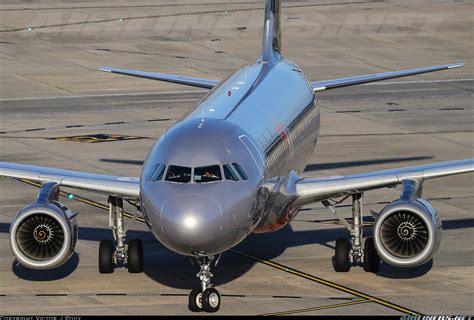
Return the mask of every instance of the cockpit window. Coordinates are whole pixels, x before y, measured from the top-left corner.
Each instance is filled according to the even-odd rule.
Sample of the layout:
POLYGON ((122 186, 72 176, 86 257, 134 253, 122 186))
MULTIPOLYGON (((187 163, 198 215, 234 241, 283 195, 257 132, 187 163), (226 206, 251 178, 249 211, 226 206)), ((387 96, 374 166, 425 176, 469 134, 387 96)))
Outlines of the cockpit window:
POLYGON ((201 167, 197 167, 193 169, 189 167, 178 166, 169 164, 167 172, 166 169, 166 165, 160 164, 153 166, 149 172, 145 174, 145 180, 153 182, 161 180, 166 172, 165 181, 179 183, 189 183, 192 181, 199 184, 221 181, 223 180, 222 174, 228 180, 233 181, 248 180, 248 178, 241 166, 236 163, 223 165, 223 174, 221 170, 221 165, 213 165, 201 167), (193 171, 193 179, 191 179, 192 173, 193 171))
POLYGON ((191 180, 191 168, 189 167, 184 167, 180 166, 170 165, 167 172, 165 180, 170 182, 183 183, 189 183, 191 180))
POLYGON ((166 166, 162 164, 155 164, 157 165, 153 166, 151 170, 146 174, 145 179, 148 181, 155 182, 161 180, 163 176, 166 166))
POLYGON ((243 181, 244 180, 248 180, 248 178, 243 169, 240 165, 236 163, 232 163, 232 165, 235 169, 243 181))
POLYGON ((237 174, 232 168, 230 164, 225 164, 223 167, 224 171, 224 175, 226 180, 237 181, 239 181, 239 178, 237 174))
POLYGON ((196 167, 194 170, 194 182, 199 183, 206 183, 211 182, 223 180, 222 179, 220 167, 219 165, 211 165, 213 166, 200 167, 196 167))

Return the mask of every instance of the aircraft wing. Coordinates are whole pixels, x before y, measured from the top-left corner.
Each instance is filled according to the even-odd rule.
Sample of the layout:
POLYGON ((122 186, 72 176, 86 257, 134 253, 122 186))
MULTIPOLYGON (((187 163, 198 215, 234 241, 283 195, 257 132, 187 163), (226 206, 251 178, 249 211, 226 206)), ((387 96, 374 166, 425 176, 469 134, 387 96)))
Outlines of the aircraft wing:
POLYGON ((350 194, 387 187, 391 187, 401 183, 405 180, 424 180, 463 173, 474 172, 474 157, 470 159, 442 162, 424 165, 416 166, 357 174, 342 176, 332 176, 320 178, 312 178, 302 179, 296 182, 296 189, 297 199, 294 205, 298 207, 312 203, 350 194))
POLYGON ((344 87, 349 86, 362 84, 384 80, 420 74, 456 68, 464 66, 464 63, 459 63, 457 64, 452 64, 437 66, 427 67, 397 71, 388 72, 365 75, 329 80, 317 81, 312 82, 312 87, 314 92, 322 91, 344 87))
POLYGON ((139 179, 135 178, 104 175, 45 167, 12 163, 0 162, 0 177, 7 177, 31 180, 41 182, 57 182, 62 186, 91 191, 103 194, 127 198, 139 198, 139 179))
POLYGON ((143 71, 124 69, 110 68, 106 67, 102 67, 98 69, 101 71, 119 74, 150 79, 173 83, 186 85, 203 88, 210 89, 217 85, 220 81, 216 80, 201 78, 188 77, 176 75, 143 71))

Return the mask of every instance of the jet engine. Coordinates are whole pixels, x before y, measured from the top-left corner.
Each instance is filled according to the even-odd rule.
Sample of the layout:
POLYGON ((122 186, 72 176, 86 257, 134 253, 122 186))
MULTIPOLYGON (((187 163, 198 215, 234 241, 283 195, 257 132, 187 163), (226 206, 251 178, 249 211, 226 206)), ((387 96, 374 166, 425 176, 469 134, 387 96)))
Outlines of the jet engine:
POLYGON ((440 244, 442 232, 442 225, 437 213, 431 204, 425 200, 420 198, 412 199, 402 198, 391 203, 384 208, 375 221, 374 232, 374 238, 376 249, 383 260, 392 265, 402 267, 412 267, 421 265, 430 260, 437 251, 440 244))
POLYGON ((69 209, 57 201, 51 200, 47 197, 41 197, 41 192, 37 201, 32 203, 24 208, 17 214, 12 223, 10 229, 10 243, 12 251, 18 262, 24 266, 33 269, 41 270, 52 269, 61 265, 69 259, 74 251, 78 235, 78 228, 75 216, 69 209))

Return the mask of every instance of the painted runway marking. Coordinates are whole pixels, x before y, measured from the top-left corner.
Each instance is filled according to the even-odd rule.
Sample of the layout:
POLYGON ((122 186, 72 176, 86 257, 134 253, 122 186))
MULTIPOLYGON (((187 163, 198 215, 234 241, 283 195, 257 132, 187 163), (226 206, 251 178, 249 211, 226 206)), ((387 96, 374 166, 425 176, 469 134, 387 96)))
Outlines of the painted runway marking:
POLYGON ((273 313, 262 314, 261 316, 277 316, 286 315, 316 311, 330 309, 344 307, 349 306, 366 303, 373 302, 369 300, 358 300, 356 301, 348 302, 344 303, 328 305, 316 307, 300 309, 286 311, 273 313))
POLYGON ((119 97, 124 97, 128 96, 132 97, 137 96, 160 95, 178 94, 201 93, 206 93, 208 90, 184 90, 182 91, 166 91, 150 92, 128 93, 113 93, 109 94, 87 95, 82 95, 60 96, 33 97, 15 98, 10 98, 0 99, 0 102, 18 101, 35 100, 43 100, 64 99, 68 99, 91 98, 96 98, 119 97))
POLYGON ((429 80, 421 80, 401 81, 382 82, 376 83, 362 84, 362 86, 378 86, 385 85, 402 84, 406 84, 427 83, 442 83, 459 82, 463 82, 474 81, 474 78, 460 78, 458 79, 449 79, 429 80))
POLYGON ((323 134, 319 136, 322 137, 345 137, 347 136, 352 137, 375 136, 398 136, 421 135, 425 135, 448 134, 454 134, 452 133, 467 134, 472 133, 472 131, 456 130, 452 130, 454 131, 437 131, 415 132, 399 132, 375 133, 371 133, 349 134, 323 134))
POLYGON ((379 91, 376 93, 382 93, 399 92, 409 92, 426 91, 436 91, 441 90, 438 88, 421 88, 417 89, 402 89, 384 90, 379 91))
MULTIPOLYGON (((131 136, 118 135, 110 134, 94 134, 92 135, 86 135, 70 136, 62 137, 46 138, 49 140, 64 141, 68 141, 86 143, 100 143, 107 142, 124 141, 128 140, 149 139, 145 137, 131 136)), ((116 123, 108 123, 108 125, 113 124, 118 124, 116 123)))
POLYGON ((43 128, 25 129, 6 131, 4 131, 0 132, 0 134, 8 134, 26 132, 45 130, 69 129, 72 128, 88 128, 93 127, 113 125, 126 124, 142 123, 149 122, 164 122, 172 120, 168 118, 159 118, 157 119, 152 119, 135 121, 123 122, 110 122, 106 123, 88 124, 87 125, 83 124, 72 125, 62 126, 51 127, 43 128))

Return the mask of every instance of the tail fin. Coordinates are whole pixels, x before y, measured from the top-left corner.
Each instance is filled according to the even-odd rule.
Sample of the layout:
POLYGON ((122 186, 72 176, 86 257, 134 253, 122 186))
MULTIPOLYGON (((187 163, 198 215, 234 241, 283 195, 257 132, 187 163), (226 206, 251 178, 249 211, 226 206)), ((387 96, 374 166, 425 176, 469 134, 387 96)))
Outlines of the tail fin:
POLYGON ((281 46, 281 25, 280 18, 281 0, 266 0, 265 19, 264 26, 263 47, 262 45, 261 59, 262 63, 269 63, 281 60, 282 59, 281 46))

